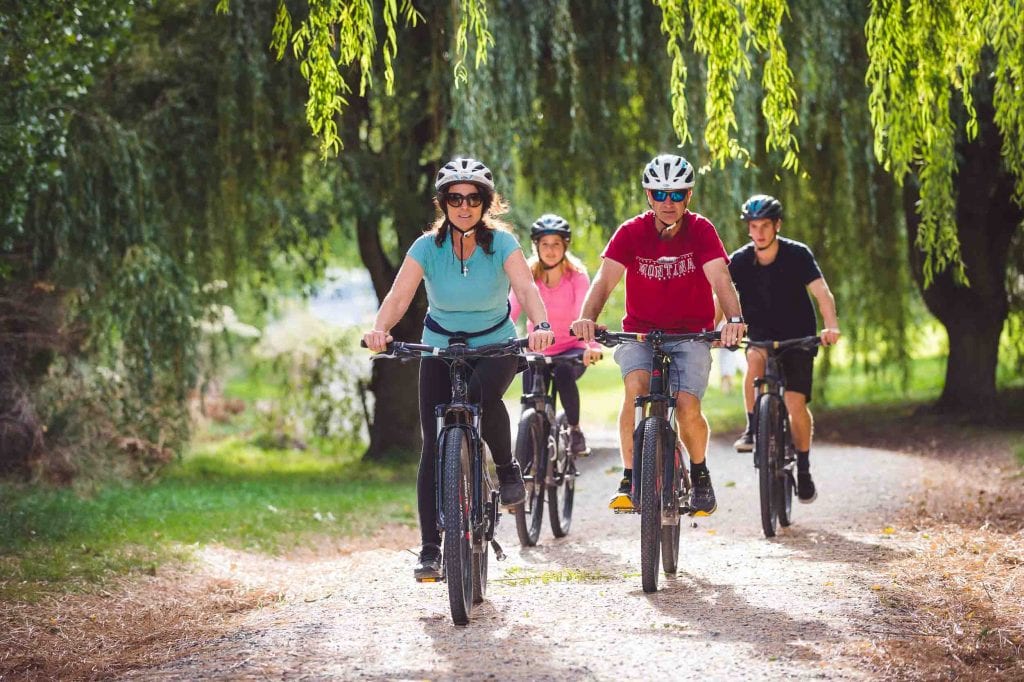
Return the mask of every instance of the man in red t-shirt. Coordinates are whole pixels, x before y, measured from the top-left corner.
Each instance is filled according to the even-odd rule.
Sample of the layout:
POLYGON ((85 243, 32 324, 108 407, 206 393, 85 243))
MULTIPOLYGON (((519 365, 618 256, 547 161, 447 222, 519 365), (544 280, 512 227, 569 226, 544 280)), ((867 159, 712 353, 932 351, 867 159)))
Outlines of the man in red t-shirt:
MULTIPOLYGON (((721 337, 723 345, 737 345, 745 330, 738 299, 728 268, 728 257, 715 228, 704 216, 688 211, 694 184, 693 166, 679 155, 661 154, 646 166, 642 180, 650 210, 620 225, 602 254, 603 260, 584 301, 580 319, 572 323, 573 332, 585 342, 593 341, 597 317, 625 273, 626 285, 624 331, 646 333, 656 330, 675 334, 714 329, 714 291, 727 318, 721 337)), ((676 399, 676 413, 680 436, 689 454, 693 484, 690 503, 696 515, 710 515, 718 508, 705 460, 710 429, 700 407, 711 365, 710 347, 705 343, 685 342, 672 347, 670 389, 676 399)), ((652 350, 646 343, 629 343, 618 346, 614 355, 624 378, 625 397, 619 420, 620 446, 624 468, 622 481, 609 506, 616 510, 632 509, 631 492, 635 398, 649 391, 652 350)))

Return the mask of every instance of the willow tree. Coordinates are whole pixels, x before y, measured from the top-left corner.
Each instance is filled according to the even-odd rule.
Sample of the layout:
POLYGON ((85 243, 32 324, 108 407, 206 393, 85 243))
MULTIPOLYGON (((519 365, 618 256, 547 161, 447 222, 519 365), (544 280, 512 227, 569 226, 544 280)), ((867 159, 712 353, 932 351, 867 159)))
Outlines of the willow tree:
MULTIPOLYGON (((835 218, 869 236, 867 245, 855 239, 845 247, 870 249, 869 256, 851 262, 874 268, 851 279, 866 285, 873 295, 849 297, 852 305, 886 306, 885 287, 871 284, 880 264, 889 263, 888 299, 902 299, 902 271, 885 242, 900 245, 902 220, 892 218, 892 183, 879 172, 879 164, 903 185, 910 265, 927 303, 949 332, 950 352, 941 409, 985 413, 995 399, 999 336, 1011 311, 1013 340, 1020 343, 1021 200, 1024 99, 1020 97, 1024 51, 1020 2, 890 0, 873 2, 867 17, 857 8, 811 6, 796 0, 718 0, 700 3, 655 0, 658 16, 638 3, 619 2, 584 8, 569 2, 522 3, 473 1, 453 4, 451 51, 464 60, 475 39, 477 66, 517 52, 533 59, 504 61, 503 74, 489 80, 533 97, 512 99, 499 87, 466 100, 461 131, 478 144, 515 139, 522 147, 522 170, 533 188, 570 187, 581 189, 599 211, 622 196, 616 142, 624 131, 633 132, 637 161, 661 140, 663 104, 668 101, 675 141, 690 146, 692 111, 699 111, 701 155, 710 167, 721 169, 731 162, 754 164, 761 186, 781 168, 797 172, 776 182, 788 197, 808 200, 808 219, 831 224, 835 218), (741 125, 744 84, 753 73, 761 79, 754 148, 741 125), (819 108, 812 112, 800 103, 797 84, 810 82, 819 108), (862 122, 866 100, 873 137, 837 122, 862 122), (838 47, 851 60, 831 60, 823 45, 838 47), (821 192, 820 174, 828 172, 834 193, 821 192), (811 26, 821 43, 811 47, 803 26, 811 26), (842 89, 841 98, 831 103, 817 96, 842 89), (853 84, 866 77, 871 95, 853 84), (815 140, 815 147, 800 149, 799 140, 815 140), (610 28, 603 22, 615 14, 620 24, 610 28), (874 150, 875 159, 865 159, 857 150, 874 150), (480 117, 489 106, 500 118, 480 117), (794 81, 791 60, 802 79, 794 81), (865 180, 841 190, 850 179, 865 180), (829 85, 839 75, 840 89, 829 85)), ((883 355, 903 357, 903 315, 889 315, 883 355)), ((328 23, 345 35, 358 25, 350 19, 328 23)), ((393 1, 385 4, 384 24, 398 15, 393 1)), ((398 42, 383 49, 385 68, 398 42)), ((312 75, 313 90, 325 84, 312 75)), ((878 342, 874 331, 862 338, 878 342)))
MULTIPOLYGON (((994 414, 999 342, 1010 311, 1009 282, 1015 291, 1019 307, 1023 269, 1021 228, 1024 211, 1024 10, 1018 0, 921 2, 914 0, 875 0, 867 26, 871 112, 876 133, 875 152, 898 181, 903 183, 909 232, 916 249, 909 254, 929 308, 948 330, 949 346, 946 381, 937 409, 985 416, 994 414)), ((1015 331, 1019 334, 1021 309, 1017 306, 1015 331)))
POLYGON ((4 322, 0 343, 0 464, 21 469, 44 451, 64 453, 50 461, 63 470, 42 473, 72 477, 85 459, 79 455, 127 436, 157 457, 183 444, 188 432, 184 397, 196 379, 197 322, 208 303, 224 300, 220 282, 247 288, 293 256, 316 261, 317 241, 325 224, 306 212, 302 184, 305 152, 314 152, 302 119, 302 80, 294 70, 277 66, 265 46, 272 24, 273 3, 250 3, 232 18, 215 21, 210 8, 198 2, 140 4, 129 0, 78 2, 5 3, 2 18, 5 57, 0 68, 5 93, 4 108, 16 125, 3 127, 3 238, 0 242, 0 309, 4 322))

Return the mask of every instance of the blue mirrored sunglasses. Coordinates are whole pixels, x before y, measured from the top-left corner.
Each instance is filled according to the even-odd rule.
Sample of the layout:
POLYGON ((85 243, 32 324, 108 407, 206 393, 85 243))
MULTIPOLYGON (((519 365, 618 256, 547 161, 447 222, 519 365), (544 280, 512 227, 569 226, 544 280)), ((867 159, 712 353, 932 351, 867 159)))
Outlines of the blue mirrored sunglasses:
POLYGON ((658 202, 662 202, 669 198, 674 202, 679 203, 684 201, 687 195, 688 190, 677 190, 673 191, 659 190, 652 190, 651 195, 654 201, 658 202))

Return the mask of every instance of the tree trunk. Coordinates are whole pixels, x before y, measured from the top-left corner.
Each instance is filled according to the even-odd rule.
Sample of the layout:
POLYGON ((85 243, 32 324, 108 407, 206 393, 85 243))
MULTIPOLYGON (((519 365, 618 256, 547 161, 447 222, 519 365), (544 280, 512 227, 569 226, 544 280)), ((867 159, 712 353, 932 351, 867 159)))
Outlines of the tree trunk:
POLYGON ((958 286, 949 271, 938 274, 928 289, 924 288, 922 268, 923 256, 915 244, 920 221, 915 208, 918 197, 918 187, 908 180, 904 193, 904 207, 908 229, 908 246, 912 271, 928 308, 946 328, 949 340, 949 352, 944 389, 933 410, 939 413, 964 416, 965 420, 989 421, 997 417, 996 374, 999 340, 1009 309, 1006 285, 1009 245, 1024 216, 1013 200, 1013 178, 1006 170, 1000 155, 1002 138, 994 123, 990 84, 985 82, 976 87, 979 136, 971 142, 961 140, 956 147, 960 163, 954 184, 958 191, 956 210, 957 231, 969 286, 958 286))
MULTIPOLYGON (((354 98, 347 115, 354 118, 341 127, 349 132, 342 158, 348 180, 359 185, 360 195, 352 202, 360 213, 356 220, 360 256, 369 272, 379 301, 386 296, 408 248, 432 221, 433 178, 439 163, 446 161, 454 137, 448 126, 450 110, 451 65, 445 55, 449 47, 447 30, 447 5, 437 2, 426 18, 434 30, 406 27, 399 30, 401 47, 395 62, 396 89, 403 93, 401 97, 381 97, 371 105, 366 99, 354 98), (380 237, 381 220, 386 215, 397 235, 396 263, 391 262, 380 237), (380 144, 374 146, 367 137, 356 133, 362 129, 379 133, 380 144)), ((418 363, 384 360, 373 363, 370 388, 375 398, 366 459, 377 460, 395 456, 406 458, 418 457, 421 445, 418 399, 418 363)), ((400 322, 390 331, 397 340, 419 341, 427 303, 422 285, 400 322)))

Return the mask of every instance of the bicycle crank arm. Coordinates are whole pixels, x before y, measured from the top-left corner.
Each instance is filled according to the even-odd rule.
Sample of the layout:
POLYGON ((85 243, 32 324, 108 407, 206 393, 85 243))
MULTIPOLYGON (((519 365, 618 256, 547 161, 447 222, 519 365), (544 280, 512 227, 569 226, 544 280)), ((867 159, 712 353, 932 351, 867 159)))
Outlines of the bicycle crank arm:
POLYGON ((500 545, 496 540, 492 539, 490 542, 495 553, 496 559, 501 562, 507 558, 500 545))

